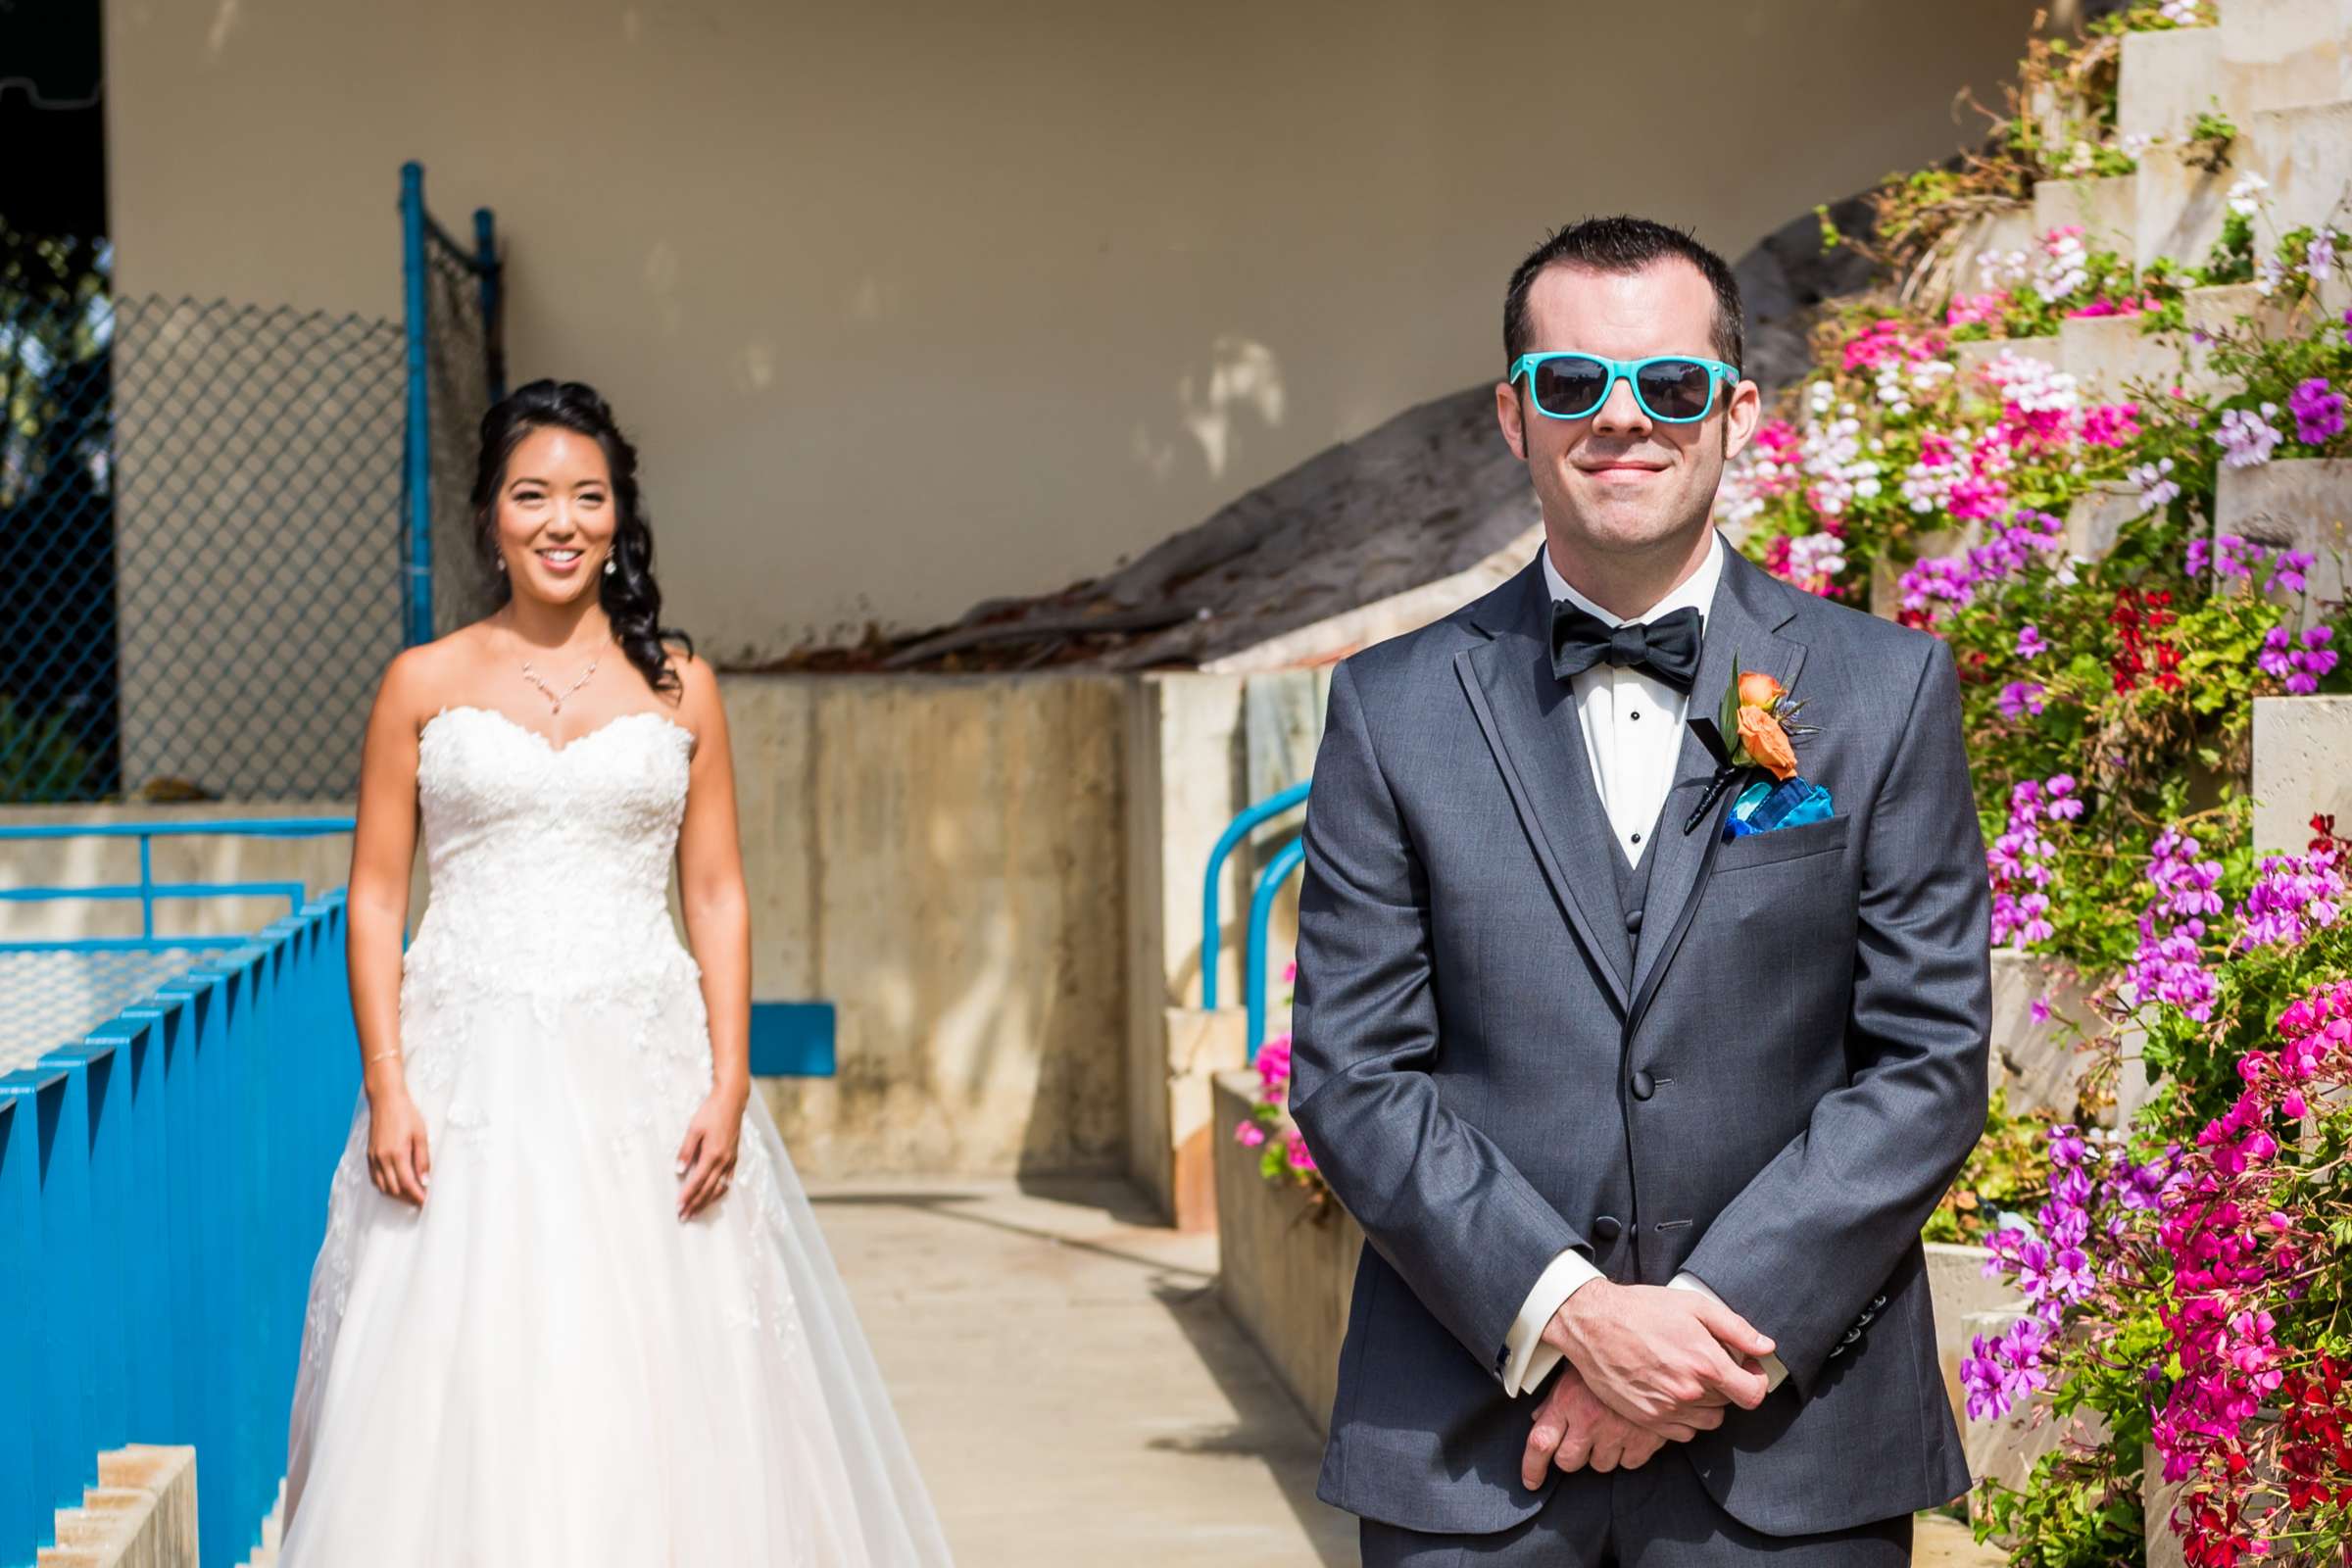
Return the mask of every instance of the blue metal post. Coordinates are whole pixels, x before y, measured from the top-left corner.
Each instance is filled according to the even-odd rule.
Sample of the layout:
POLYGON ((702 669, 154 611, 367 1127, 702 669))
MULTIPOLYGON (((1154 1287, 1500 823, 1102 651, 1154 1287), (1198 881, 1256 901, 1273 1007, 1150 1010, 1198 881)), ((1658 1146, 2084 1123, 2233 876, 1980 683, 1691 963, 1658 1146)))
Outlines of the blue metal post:
POLYGON ((1202 1008, 1216 1009, 1220 956, 1219 883, 1226 859, 1247 834, 1260 823, 1307 801, 1310 784, 1303 781, 1245 809, 1228 825, 1211 852, 1203 880, 1203 921, 1200 953, 1202 1008))
POLYGON ((1256 881, 1251 903, 1245 958, 1246 972, 1248 1059, 1253 1064, 1264 1038, 1268 1008, 1266 950, 1270 911, 1283 884, 1304 859, 1303 837, 1290 841, 1265 866, 1256 881))
POLYGON ((502 269, 497 255, 494 217, 490 208, 479 208, 473 213, 476 243, 474 264, 477 270, 484 341, 483 345, 489 401, 494 405, 505 397, 503 348, 503 337, 498 315, 501 308, 502 269))
POLYGON ((411 647, 432 641, 430 445, 427 340, 426 235, 422 165, 411 160, 402 169, 403 271, 407 321, 408 400, 404 473, 408 534, 406 640, 411 647))

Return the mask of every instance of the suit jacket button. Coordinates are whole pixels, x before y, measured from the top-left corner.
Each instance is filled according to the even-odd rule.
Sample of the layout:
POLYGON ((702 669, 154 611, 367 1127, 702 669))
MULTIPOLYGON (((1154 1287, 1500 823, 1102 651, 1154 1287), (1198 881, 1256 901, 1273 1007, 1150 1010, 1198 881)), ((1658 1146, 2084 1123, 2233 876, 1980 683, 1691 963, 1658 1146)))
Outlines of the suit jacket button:
POLYGON ((1592 1225, 1592 1231, 1595 1238, 1602 1241, 1613 1241, 1621 1235, 1624 1227, 1621 1221, 1613 1216, 1604 1215, 1596 1217, 1592 1225))
POLYGON ((1631 1077, 1631 1090, 1636 1100, 1645 1102, 1652 1098, 1656 1089, 1656 1081, 1652 1074, 1646 1070, 1637 1070, 1631 1077))
POLYGON ((1626 912, 1624 918, 1625 929, 1630 933, 1638 933, 1641 929, 1643 917, 1642 909, 1636 908, 1626 912))

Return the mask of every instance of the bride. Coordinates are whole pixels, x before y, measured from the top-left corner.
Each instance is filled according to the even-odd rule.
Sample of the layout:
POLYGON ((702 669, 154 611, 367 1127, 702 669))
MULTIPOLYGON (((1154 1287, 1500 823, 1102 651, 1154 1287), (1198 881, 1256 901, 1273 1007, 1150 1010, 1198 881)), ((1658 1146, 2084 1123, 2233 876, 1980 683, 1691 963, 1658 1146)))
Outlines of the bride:
POLYGON ((391 662, 368 726, 349 899, 349 978, 366 1086, 329 1191, 326 1236, 314 1269, 289 1433, 283 1568, 449 1568, 459 1564, 731 1567, 946 1564, 946 1542, 775 1126, 748 1077, 749 935, 727 731, 713 671, 662 627, 632 449, 592 388, 541 380, 519 389, 485 416, 473 503, 481 551, 500 587, 492 614, 391 662), (432 900, 404 956, 408 891, 420 825, 432 900), (676 941, 665 899, 673 849, 691 954, 676 941))

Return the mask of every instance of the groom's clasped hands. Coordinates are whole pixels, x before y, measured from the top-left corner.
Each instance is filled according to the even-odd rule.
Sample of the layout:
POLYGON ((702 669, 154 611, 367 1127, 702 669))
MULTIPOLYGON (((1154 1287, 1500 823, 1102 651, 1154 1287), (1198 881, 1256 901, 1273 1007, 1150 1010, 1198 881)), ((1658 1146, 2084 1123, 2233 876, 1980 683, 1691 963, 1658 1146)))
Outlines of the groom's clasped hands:
POLYGON ((1547 1468, 1607 1470, 1640 1467, 1670 1442, 1685 1442, 1721 1424, 1727 1404, 1754 1409, 1770 1390, 1759 1360, 1776 1347, 1727 1305, 1700 1292, 1594 1280, 1576 1291, 1547 1323, 1543 1339, 1564 1356, 1559 1371, 1536 1411, 1522 1463, 1522 1482, 1534 1491, 1547 1468))

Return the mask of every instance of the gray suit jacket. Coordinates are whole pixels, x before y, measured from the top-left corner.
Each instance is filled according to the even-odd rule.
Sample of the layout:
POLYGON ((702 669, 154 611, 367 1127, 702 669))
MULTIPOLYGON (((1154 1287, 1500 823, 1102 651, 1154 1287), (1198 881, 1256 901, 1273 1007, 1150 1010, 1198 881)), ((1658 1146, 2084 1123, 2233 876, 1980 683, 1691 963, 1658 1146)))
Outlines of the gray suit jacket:
POLYGON ((1369 1240, 1356 1277, 1320 1495, 1346 1510, 1421 1531, 1486 1533, 1510 1527, 1543 1504, 1517 1478, 1535 1397, 1501 1393, 1504 1336, 1541 1272, 1563 1248, 1581 1250, 1612 1280, 1661 1285, 1686 1268, 1775 1342, 1790 1375, 1762 1404, 1652 1463, 1688 1461, 1725 1510, 1776 1537, 1838 1529, 1947 1501, 1970 1484, 1938 1369, 1920 1229, 1984 1129, 1987 1082, 1989 894, 1962 741, 1956 669, 1941 641, 1789 588, 1731 551, 1710 612, 1690 711, 1712 712, 1737 659, 1809 701, 1799 768, 1836 799, 1829 820, 1720 843, 1724 803, 1692 833, 1682 830, 1714 765, 1690 733, 1655 835, 1646 915, 1629 937, 1617 901, 1609 831, 1589 772, 1572 695, 1551 671, 1542 562, 1445 620, 1351 656, 1336 669, 1306 821, 1296 1001, 1293 1112, 1317 1162, 1369 1240))

